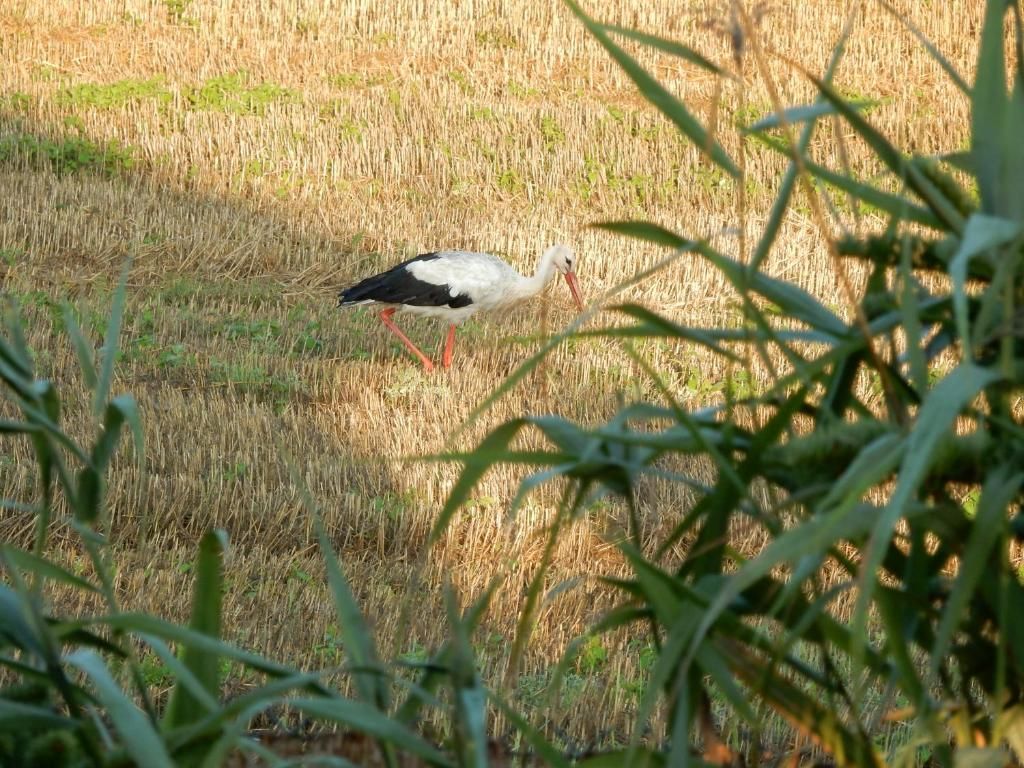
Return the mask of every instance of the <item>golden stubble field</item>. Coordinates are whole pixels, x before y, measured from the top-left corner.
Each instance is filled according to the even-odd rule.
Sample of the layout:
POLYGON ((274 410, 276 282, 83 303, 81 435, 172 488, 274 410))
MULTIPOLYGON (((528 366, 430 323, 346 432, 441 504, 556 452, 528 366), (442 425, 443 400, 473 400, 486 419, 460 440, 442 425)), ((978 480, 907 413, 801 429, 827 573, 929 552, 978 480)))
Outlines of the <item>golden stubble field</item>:
MULTIPOLYGON (((593 221, 642 217, 737 252, 737 188, 643 102, 610 59, 558 2, 428 2, 188 0, 16 1, 0 9, 0 271, 31 320, 30 340, 41 370, 58 382, 76 430, 88 424, 72 352, 55 328, 54 302, 70 298, 99 346, 105 306, 125 257, 133 256, 123 348, 115 389, 136 394, 145 420, 146 472, 140 495, 128 450, 114 466, 111 515, 118 555, 118 584, 126 605, 181 619, 187 610, 190 561, 203 530, 220 525, 231 536, 226 613, 228 638, 276 658, 315 667, 339 661, 338 633, 310 523, 280 451, 294 456, 385 649, 414 658, 442 635, 441 584, 450 579, 468 600, 497 573, 505 580, 479 644, 485 678, 500 680, 524 588, 536 566, 558 488, 533 495, 513 521, 502 522, 520 476, 509 469, 491 473, 443 542, 425 557, 424 540, 458 467, 404 459, 440 451, 471 410, 550 334, 573 319, 563 286, 509 316, 475 321, 460 331, 453 370, 426 376, 371 313, 335 310, 338 288, 418 251, 451 248, 496 251, 527 272, 545 245, 564 241, 577 248, 583 292, 593 299, 665 256, 656 249, 586 228, 593 221)), ((874 3, 864 3, 837 83, 843 92, 881 100, 870 119, 898 144, 925 154, 962 147, 969 117, 966 102, 901 24, 874 3)), ((589 424, 605 419, 623 399, 656 393, 616 344, 594 339, 564 345, 451 446, 469 449, 488 428, 516 414, 555 413, 589 424)), ((604 536, 621 522, 622 510, 610 502, 562 537, 549 587, 571 580, 544 605, 514 694, 525 709, 538 705, 554 660, 606 605, 594 575, 622 570, 604 536)), ((621 646, 594 649, 547 722, 581 744, 625 734, 643 678, 644 649, 624 636, 621 646)), ((736 127, 770 111, 770 101, 749 60, 745 92, 668 56, 636 53, 737 155, 742 151, 736 127)), ((595 17, 680 39, 724 65, 732 62, 728 41, 714 22, 726 20, 728 3, 598 0, 584 4, 595 17)), ((720 276, 693 256, 618 295, 692 324, 739 321, 733 296, 720 276)), ((773 2, 759 25, 761 44, 820 74, 847 15, 846 2, 773 2)), ((841 307, 843 300, 817 224, 803 202, 790 212, 768 268, 841 307)), ((972 74, 980 3, 960 1, 896 3, 966 76, 972 74)), ((700 406, 720 399, 726 369, 697 349, 651 343, 640 348, 685 403, 700 406)), ((783 167, 779 158, 747 144, 747 231, 756 238, 783 167)), ((640 498, 645 525, 655 531, 693 503, 685 489, 651 481, 640 498)), ((33 475, 28 446, 5 439, 0 460, 0 494, 30 499, 33 475)), ((771 58, 785 103, 806 102, 812 91, 799 72, 771 58)), ((429 350, 441 340, 441 325, 400 318, 412 338, 429 350)), ((836 166, 839 143, 830 125, 819 132, 815 154, 836 166)), ((29 521, 5 512, 2 537, 25 537, 29 521)), ((874 173, 852 136, 844 136, 853 168, 874 173)), ((855 222, 839 199, 832 233, 855 222)), ((868 211, 859 226, 880 226, 868 211)))

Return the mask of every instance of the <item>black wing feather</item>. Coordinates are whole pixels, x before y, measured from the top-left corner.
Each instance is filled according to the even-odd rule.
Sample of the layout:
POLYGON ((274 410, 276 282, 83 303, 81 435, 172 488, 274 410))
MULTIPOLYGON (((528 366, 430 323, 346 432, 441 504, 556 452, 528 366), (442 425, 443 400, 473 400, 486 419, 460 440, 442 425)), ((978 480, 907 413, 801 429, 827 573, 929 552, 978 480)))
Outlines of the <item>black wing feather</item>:
POLYGON ((448 306, 452 308, 460 308, 472 304, 472 299, 465 295, 452 295, 450 288, 447 284, 436 284, 423 281, 414 277, 407 267, 412 262, 433 260, 439 258, 439 253, 427 253, 408 260, 382 273, 375 275, 341 291, 339 304, 343 306, 365 301, 373 301, 390 304, 402 304, 414 306, 448 306))

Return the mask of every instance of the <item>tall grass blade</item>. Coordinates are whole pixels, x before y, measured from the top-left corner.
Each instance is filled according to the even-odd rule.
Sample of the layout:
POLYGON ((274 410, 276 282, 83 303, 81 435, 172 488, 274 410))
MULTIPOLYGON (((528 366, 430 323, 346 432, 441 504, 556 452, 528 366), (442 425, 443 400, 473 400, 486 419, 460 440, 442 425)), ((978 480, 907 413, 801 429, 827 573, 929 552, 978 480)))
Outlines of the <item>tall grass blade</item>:
POLYGON ((52 731, 78 728, 78 722, 55 712, 50 708, 16 701, 0 696, 0 733, 24 733, 43 729, 52 731))
POLYGON ((977 71, 971 99, 971 159, 976 175, 983 211, 999 215, 1003 210, 1004 176, 1008 159, 1004 153, 1006 139, 1008 103, 1004 53, 1003 20, 1009 4, 1003 0, 987 0, 977 64, 977 71))
POLYGON ((881 211, 898 220, 906 220, 944 231, 947 226, 932 211, 917 204, 905 196, 890 193, 864 182, 859 181, 844 174, 833 171, 804 157, 803 164, 810 174, 845 193, 881 211))
POLYGON ((94 390, 98 381, 98 377, 95 365, 93 349, 86 340, 72 308, 67 302, 62 302, 62 314, 64 325, 79 363, 79 367, 86 385, 90 391, 94 390))
POLYGON ((508 703, 504 698, 494 691, 489 691, 489 699, 502 713, 506 717, 516 730, 543 761, 544 765, 556 768, 569 768, 574 764, 565 758, 561 751, 549 742, 538 729, 533 726, 508 703))
POLYGON ((838 711, 803 691, 775 672, 770 662, 763 662, 754 655, 737 648, 730 661, 733 669, 742 682, 758 691, 759 696, 770 706, 787 720, 800 732, 817 740, 833 758, 838 765, 854 765, 866 768, 882 768, 884 763, 869 738, 864 739, 860 733, 852 731, 843 724, 838 711))
POLYGON ((47 559, 12 546, 5 544, 0 547, 0 556, 7 567, 13 566, 32 573, 37 576, 78 589, 93 592, 100 591, 96 586, 47 559))
POLYGON ((127 282, 131 265, 130 257, 125 264, 113 295, 103 346, 101 352, 99 369, 94 394, 93 411, 98 418, 102 415, 109 399, 117 353, 120 333, 126 299, 127 282))
POLYGON ((117 730, 129 755, 140 765, 155 768, 174 768, 174 764, 167 752, 160 736, 149 719, 124 693, 118 686, 100 657, 92 651, 78 650, 66 659, 86 674, 94 685, 97 698, 111 722, 117 730))
POLYGON ((932 462, 940 440, 945 436, 964 407, 985 387, 1001 379, 998 372, 969 363, 961 363, 932 389, 922 406, 907 440, 907 447, 902 460, 895 488, 886 506, 874 522, 868 547, 863 556, 859 581, 859 592, 851 623, 855 637, 860 638, 860 646, 855 648, 854 658, 859 662, 863 657, 863 648, 867 642, 867 624, 871 601, 879 581, 879 571, 892 534, 899 519, 905 515, 912 499, 920 492, 921 482, 932 462))
MULTIPOLYGON (((744 128, 745 133, 760 133, 787 125, 794 125, 819 119, 818 118, 837 114, 837 109, 833 105, 819 101, 812 104, 786 108, 780 113, 773 113, 744 128)), ((860 111, 866 111, 879 104, 876 100, 851 100, 849 104, 850 108, 860 111)))
POLYGON ((968 301, 967 286, 968 264, 971 259, 1012 241, 1020 235, 1022 228, 1020 223, 981 214, 974 214, 968 220, 959 247, 950 262, 949 271, 953 286, 952 294, 957 331, 961 341, 963 359, 967 361, 973 359, 973 347, 968 318, 968 301))
POLYGON ((589 17, 574 0, 563 0, 574 14, 580 19, 590 32, 609 53, 632 80, 645 98, 674 123, 681 132, 686 136, 719 167, 734 178, 740 178, 742 173, 726 152, 677 99, 649 74, 628 54, 610 39, 603 26, 589 17))
MULTIPOLYGON (((417 686, 410 693, 395 715, 396 719, 408 726, 412 726, 416 722, 419 713, 426 702, 426 696, 433 694, 449 666, 454 653, 453 641, 450 636, 425 665, 417 686)), ((464 612, 459 621, 468 637, 476 631, 490 606, 491 601, 501 581, 495 576, 481 594, 464 612)))
POLYGON ((35 631, 26 619, 24 614, 26 607, 20 595, 14 590, 4 584, 0 584, 0 635, 7 644, 13 644, 15 648, 23 653, 40 658, 44 658, 44 650, 35 631))
POLYGON ((316 520, 317 536, 326 564, 328 583, 340 627, 348 664, 358 670, 354 674, 355 685, 361 699, 385 713, 390 705, 386 678, 381 674, 383 670, 372 634, 355 598, 348 580, 327 536, 318 515, 316 520))
POLYGON ((37 425, 21 421, 6 419, 0 419, 0 434, 27 434, 40 431, 40 427, 37 425))
POLYGON ((373 705, 347 699, 333 698, 297 698, 290 701, 291 706, 311 717, 345 726, 358 732, 366 733, 384 744, 388 744, 421 758, 429 765, 449 768, 454 765, 451 760, 410 730, 373 705))
POLYGON ((899 178, 906 181, 908 185, 925 203, 934 214, 943 222, 946 227, 958 233, 962 231, 964 224, 963 216, 945 194, 917 168, 876 129, 862 117, 858 111, 850 107, 846 99, 830 85, 815 77, 811 76, 812 81, 826 99, 833 104, 840 114, 871 148, 877 157, 899 178))
POLYGON ((943 56, 936 46, 931 42, 917 26, 912 23, 906 13, 898 9, 887 0, 875 0, 899 22, 903 24, 914 36, 946 73, 957 88, 964 94, 970 94, 970 87, 947 58, 943 56))
POLYGON ((486 713, 486 694, 476 669, 475 655, 467 627, 463 624, 457 599, 453 590, 449 585, 445 590, 445 602, 450 633, 451 661, 449 667, 454 697, 455 711, 454 725, 461 765, 476 768, 485 768, 488 764, 487 750, 488 744, 486 713))
POLYGON ((604 222, 594 226, 602 229, 682 251, 692 251, 700 254, 710 261, 724 273, 736 289, 742 294, 748 289, 754 290, 781 308, 783 312, 833 336, 842 336, 847 334, 847 326, 815 298, 795 285, 757 272, 749 277, 743 265, 717 252, 705 243, 686 239, 658 225, 647 222, 604 222))
POLYGON ((773 303, 787 316, 838 339, 850 334, 847 325, 808 292, 790 282, 770 277, 759 271, 750 274, 743 264, 721 254, 704 243, 697 250, 723 273, 741 296, 749 290, 755 292, 773 303))
MULTIPOLYGON (((171 692, 172 702, 176 690, 181 687, 187 690, 194 698, 198 702, 198 706, 207 713, 216 711, 220 705, 217 696, 219 691, 212 694, 208 690, 205 685, 171 649, 164 641, 153 635, 140 634, 140 639, 148 645, 168 669, 173 677, 175 687, 171 692)), ((165 728, 173 727, 169 724, 170 707, 162 723, 165 728)))
POLYGON ((593 224, 594 227, 613 233, 638 239, 674 249, 694 251, 699 243, 682 237, 655 223, 639 221, 607 221, 593 224))
MULTIPOLYGON (((323 673, 294 673, 279 678, 212 708, 204 718, 189 725, 168 732, 166 737, 167 743, 176 753, 197 741, 205 738, 219 730, 232 729, 231 722, 248 724, 255 715, 283 703, 282 696, 297 691, 312 693, 314 688, 319 687, 323 673)), ((339 698, 335 692, 325 692, 326 698, 339 698)))
POLYGON ((25 337, 18 306, 13 300, 8 298, 4 303, 3 312, 3 327, 10 339, 0 336, 0 370, 4 379, 20 391, 18 384, 26 385, 33 377, 33 363, 25 337))
MULTIPOLYGON (((280 444, 279 450, 285 458, 293 484, 298 489, 304 505, 313 519, 319 545, 325 560, 329 588, 341 630, 342 639, 349 666, 355 669, 354 676, 355 685, 361 699, 384 713, 390 707, 390 698, 383 666, 380 661, 375 641, 325 529, 319 508, 302 478, 294 461, 280 444)), ((393 756, 388 753, 387 744, 382 744, 388 764, 393 764, 393 756)))
POLYGON ((603 29, 643 44, 669 54, 683 59, 705 70, 720 76, 729 77, 728 73, 701 54, 690 47, 682 44, 677 41, 617 25, 603 24, 603 29))
POLYGON ((489 468, 501 461, 511 442, 522 428, 528 423, 526 419, 516 419, 503 424, 492 431, 464 461, 464 468, 452 489, 430 533, 429 542, 434 543, 443 535, 456 511, 467 501, 476 485, 489 468))
POLYGON ((968 614, 966 609, 981 579, 991 569, 993 561, 992 549, 996 542, 1005 531, 1005 513, 1017 495, 1024 480, 1024 473, 1014 472, 1005 464, 992 470, 982 490, 973 524, 960 561, 960 565, 929 651, 930 657, 929 670, 934 679, 937 675, 939 668, 947 659, 947 655, 957 628, 968 614))
MULTIPOLYGON (((229 643, 216 639, 187 627, 175 624, 144 613, 126 613, 113 614, 82 621, 82 625, 97 625, 125 631, 154 635, 168 641, 197 648, 198 650, 238 662, 252 669, 277 678, 285 678, 294 675, 295 671, 291 667, 268 660, 259 655, 239 649, 229 643)), ((328 694, 328 689, 322 686, 313 686, 314 690, 322 694, 328 694)))
POLYGON ((713 334, 698 328, 691 328, 677 324, 651 311, 645 307, 633 303, 612 307, 612 309, 640 321, 638 325, 606 328, 581 333, 580 336, 595 335, 610 337, 633 337, 638 336, 646 338, 662 337, 673 338, 689 341, 709 349, 718 355, 734 362, 740 362, 740 357, 728 349, 717 344, 713 334))
MULTIPOLYGON (((224 530, 215 529, 207 532, 201 541, 197 560, 196 579, 193 591, 192 613, 189 624, 190 629, 214 639, 219 639, 221 635, 222 609, 222 598, 224 590, 223 567, 223 557, 227 547, 227 535, 224 530)), ((200 650, 192 646, 186 646, 183 655, 184 665, 213 699, 220 695, 219 658, 217 654, 200 650)), ((201 718, 206 712, 206 706, 186 686, 178 681, 172 691, 165 720, 166 727, 173 728, 188 724, 201 718)))
POLYGON ((526 597, 515 630, 515 634, 510 652, 505 675, 505 685, 510 688, 514 685, 522 658, 535 625, 535 615, 543 589, 544 583, 558 540, 566 512, 565 508, 570 490, 568 489, 551 525, 543 552, 535 573, 528 586, 526 597))
POLYGON ((137 455, 143 453, 141 442, 142 438, 141 433, 136 435, 135 423, 139 423, 137 406, 133 397, 129 395, 120 395, 111 400, 105 407, 103 430, 92 451, 92 463, 98 472, 104 472, 108 466, 117 446, 122 429, 126 422, 131 426, 135 443, 134 448, 137 455))

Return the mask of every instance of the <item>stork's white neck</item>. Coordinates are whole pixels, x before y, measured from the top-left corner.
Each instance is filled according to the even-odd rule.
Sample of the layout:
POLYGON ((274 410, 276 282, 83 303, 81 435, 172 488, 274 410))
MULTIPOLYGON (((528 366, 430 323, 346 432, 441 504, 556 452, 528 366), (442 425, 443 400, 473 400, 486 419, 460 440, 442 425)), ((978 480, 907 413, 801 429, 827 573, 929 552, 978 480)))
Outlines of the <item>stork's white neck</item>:
POLYGON ((538 260, 535 272, 531 277, 520 276, 517 282, 510 288, 508 295, 511 301, 517 302, 529 299, 541 293, 555 275, 555 269, 553 261, 549 253, 545 252, 538 260))

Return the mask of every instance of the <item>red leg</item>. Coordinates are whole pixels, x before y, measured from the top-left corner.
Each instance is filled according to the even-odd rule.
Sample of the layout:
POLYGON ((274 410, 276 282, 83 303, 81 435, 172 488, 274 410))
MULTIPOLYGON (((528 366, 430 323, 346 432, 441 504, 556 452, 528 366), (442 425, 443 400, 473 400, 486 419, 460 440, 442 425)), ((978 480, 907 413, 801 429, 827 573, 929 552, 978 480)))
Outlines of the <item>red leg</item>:
POLYGON ((449 328, 445 345, 442 362, 444 368, 448 369, 451 365, 455 338, 456 327, 453 323, 449 328))
POLYGON ((396 325, 391 318, 397 310, 392 307, 382 311, 379 316, 385 326, 389 328, 423 364, 425 369, 430 373, 433 369, 433 363, 419 349, 396 325))

